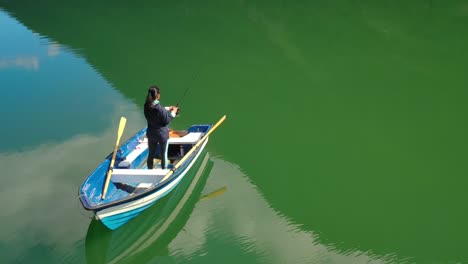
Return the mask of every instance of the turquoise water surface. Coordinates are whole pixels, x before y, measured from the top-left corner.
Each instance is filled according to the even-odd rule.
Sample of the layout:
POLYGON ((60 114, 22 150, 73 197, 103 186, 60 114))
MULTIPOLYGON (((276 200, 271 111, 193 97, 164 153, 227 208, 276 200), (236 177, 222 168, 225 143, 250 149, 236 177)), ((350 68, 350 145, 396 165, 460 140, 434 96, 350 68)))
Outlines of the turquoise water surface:
POLYGON ((0 135, 1 199, 0 255, 4 263, 414 263, 468 263, 468 208, 466 150, 468 146, 467 133, 468 5, 467 1, 230 1, 226 2, 160 1, 60 1, 0 0, 0 110, 2 114, 0 135), (120 115, 128 119, 123 139, 127 139, 146 125, 142 110, 147 89, 153 83, 162 88, 162 102, 167 105, 181 104, 182 114, 170 125, 177 130, 198 123, 214 123, 225 113, 228 118, 209 140, 206 156, 182 185, 171 194, 117 231, 109 231, 82 209, 77 196, 79 185, 113 149, 120 115))

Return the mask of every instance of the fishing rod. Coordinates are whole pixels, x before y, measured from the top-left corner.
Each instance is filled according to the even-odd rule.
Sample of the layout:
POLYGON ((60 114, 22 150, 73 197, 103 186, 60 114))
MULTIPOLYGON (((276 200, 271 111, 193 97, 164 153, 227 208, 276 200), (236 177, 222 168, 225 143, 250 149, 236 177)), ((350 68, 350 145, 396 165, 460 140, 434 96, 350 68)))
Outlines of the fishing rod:
POLYGON ((183 95, 179 101, 176 105, 176 107, 178 107, 185 97, 185 96, 188 92, 190 90, 191 86, 189 86, 185 91, 183 95))
POLYGON ((187 93, 190 89, 191 87, 189 86, 185 91, 182 97, 176 105, 177 108, 176 115, 179 115, 180 111, 180 110, 179 106, 182 101, 187 93))
MULTIPOLYGON (((176 115, 179 115, 180 111, 180 109, 178 108, 181 103, 185 97, 187 93, 188 93, 191 88, 191 86, 188 86, 185 91, 178 103, 177 102, 176 106, 178 109, 176 113, 176 115)), ((195 80, 196 76, 194 76, 193 80, 195 80)))

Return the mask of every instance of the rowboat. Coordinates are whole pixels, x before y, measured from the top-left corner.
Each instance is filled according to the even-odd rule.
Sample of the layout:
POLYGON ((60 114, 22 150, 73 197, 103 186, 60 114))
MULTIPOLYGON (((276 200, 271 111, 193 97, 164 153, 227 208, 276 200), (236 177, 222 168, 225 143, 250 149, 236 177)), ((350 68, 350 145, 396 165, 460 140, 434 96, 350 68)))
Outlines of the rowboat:
POLYGON ((190 170, 199 157, 208 142, 209 136, 224 120, 227 116, 223 116, 215 125, 207 124, 199 124, 191 126, 185 130, 171 131, 168 143, 168 158, 170 162, 164 170, 158 163, 152 170, 147 169, 146 164, 148 153, 148 144, 146 136, 146 128, 142 129, 119 147, 119 143, 127 120, 122 116, 114 150, 83 182, 79 189, 79 199, 84 209, 92 211, 96 219, 100 221, 109 229, 115 230, 137 216, 143 211, 173 190, 190 170))

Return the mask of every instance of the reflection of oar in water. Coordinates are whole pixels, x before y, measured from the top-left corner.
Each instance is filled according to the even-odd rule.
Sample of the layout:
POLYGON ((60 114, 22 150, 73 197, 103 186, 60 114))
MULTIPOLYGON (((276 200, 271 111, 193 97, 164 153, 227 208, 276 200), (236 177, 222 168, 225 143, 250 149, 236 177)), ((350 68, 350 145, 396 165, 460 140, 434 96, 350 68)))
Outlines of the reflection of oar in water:
POLYGON ((227 187, 225 186, 222 187, 212 192, 202 196, 199 200, 202 201, 202 200, 206 200, 212 198, 213 198, 222 194, 226 192, 227 191, 227 187))

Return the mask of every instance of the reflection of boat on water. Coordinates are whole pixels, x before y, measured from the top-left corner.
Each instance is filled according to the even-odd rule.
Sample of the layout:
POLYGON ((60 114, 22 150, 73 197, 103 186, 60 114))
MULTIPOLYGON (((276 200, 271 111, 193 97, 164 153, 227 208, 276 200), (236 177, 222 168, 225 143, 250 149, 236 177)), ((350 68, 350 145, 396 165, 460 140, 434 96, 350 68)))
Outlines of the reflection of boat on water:
POLYGON ((162 199, 156 204, 144 212, 137 218, 117 230, 111 231, 104 226, 100 221, 93 219, 89 226, 85 244, 86 248, 86 256, 88 263, 118 263, 123 261, 131 263, 136 257, 140 261, 146 257, 162 256, 167 255, 167 246, 182 229, 187 221, 196 203, 200 200, 201 192, 213 165, 209 158, 209 154, 204 151, 192 169, 186 176, 187 177, 173 192, 162 199), (150 249, 150 253, 146 254, 144 253, 150 249))

